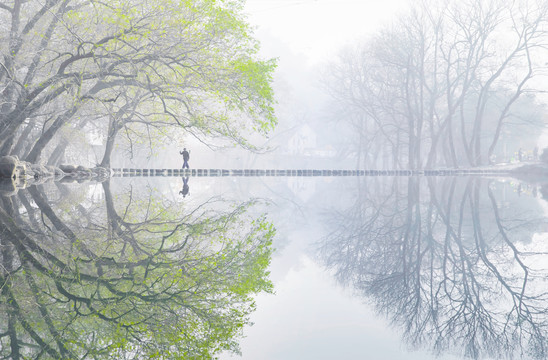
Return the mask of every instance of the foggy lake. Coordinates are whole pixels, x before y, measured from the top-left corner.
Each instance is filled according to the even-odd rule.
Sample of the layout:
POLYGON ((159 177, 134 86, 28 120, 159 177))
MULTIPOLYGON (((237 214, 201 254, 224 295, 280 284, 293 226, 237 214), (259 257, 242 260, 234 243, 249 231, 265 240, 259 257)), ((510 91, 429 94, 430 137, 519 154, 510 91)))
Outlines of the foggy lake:
MULTIPOLYGON (((165 336, 173 334, 170 322, 178 315, 187 328, 202 321, 215 322, 216 328, 229 329, 234 318, 224 312, 245 300, 231 298, 231 289, 218 281, 231 283, 230 277, 245 269, 256 268, 246 247, 260 248, 260 243, 249 243, 245 234, 249 234, 263 216, 277 228, 272 253, 266 252, 274 293, 255 295, 257 307, 240 343, 243 359, 358 358, 398 359, 457 358, 543 358, 548 324, 546 232, 548 228, 546 187, 509 178, 484 178, 476 176, 218 177, 189 176, 186 180, 190 190, 183 197, 181 177, 114 177, 102 183, 48 183, 19 190, 16 195, 2 198, 3 268, 11 274, 2 291, 3 316, 11 336, 23 336, 23 329, 33 341, 43 340, 51 354, 62 354, 73 341, 87 341, 100 352, 100 345, 116 339, 119 333, 143 339, 149 326, 165 336), (230 234, 239 251, 234 253, 222 237, 230 234), (193 273, 197 260, 204 268, 193 273), (211 278, 202 271, 212 271, 217 280, 211 278), (208 241, 198 241, 206 232, 208 241)), ((187 350, 204 345, 196 338, 181 338, 178 345, 187 350)), ((31 356, 37 350, 30 345, 19 350, 31 356)), ((224 354, 223 359, 240 358, 224 354)))

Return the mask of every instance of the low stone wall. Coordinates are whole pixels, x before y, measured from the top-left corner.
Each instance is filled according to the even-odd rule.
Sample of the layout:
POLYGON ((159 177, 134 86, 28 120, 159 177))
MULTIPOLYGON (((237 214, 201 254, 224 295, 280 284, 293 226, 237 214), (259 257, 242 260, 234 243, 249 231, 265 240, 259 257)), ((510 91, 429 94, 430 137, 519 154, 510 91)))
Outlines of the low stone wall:
POLYGON ((301 169, 150 169, 128 168, 112 168, 112 177, 145 177, 158 176, 177 177, 181 176, 216 177, 223 177, 227 176, 238 177, 315 177, 319 176, 323 177, 356 176, 461 176, 471 176, 475 175, 486 176, 502 176, 509 175, 510 171, 506 169, 449 169, 427 170, 355 170, 301 169))
POLYGON ((295 169, 145 169, 116 168, 110 169, 100 167, 88 168, 82 166, 62 165, 58 167, 33 164, 20 160, 15 156, 0 156, 0 196, 10 196, 16 194, 18 189, 52 180, 64 182, 105 181, 111 177, 158 176, 205 176, 209 177, 240 176, 274 176, 279 177, 340 176, 483 176, 496 177, 500 176, 531 180, 535 179, 539 182, 548 182, 548 165, 541 163, 533 163, 511 168, 505 168, 496 166, 484 168, 460 169, 403 170, 339 170, 295 169))
POLYGON ((55 181, 70 182, 76 181, 80 182, 88 180, 104 181, 110 177, 110 170, 101 167, 87 168, 82 166, 62 165, 58 167, 39 164, 32 164, 28 162, 20 160, 15 156, 0 156, 0 196, 11 196, 16 194, 18 190, 28 186, 40 184, 51 180, 55 181))

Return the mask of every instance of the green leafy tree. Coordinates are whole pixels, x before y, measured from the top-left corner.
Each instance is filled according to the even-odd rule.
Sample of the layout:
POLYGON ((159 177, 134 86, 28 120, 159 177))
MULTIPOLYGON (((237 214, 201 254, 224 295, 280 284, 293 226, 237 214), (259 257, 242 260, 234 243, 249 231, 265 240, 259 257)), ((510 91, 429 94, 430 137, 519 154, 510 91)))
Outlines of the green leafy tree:
MULTIPOLYGON (((273 109, 272 75, 275 65, 273 60, 262 60, 257 57, 258 46, 242 13, 242 0, 165 1, 123 0, 119 1, 69 0, 25 1, 0 2, 0 25, 6 36, 1 38, 0 89, 3 93, 0 108, 0 142, 2 154, 27 148, 24 158, 35 162, 63 127, 92 120, 101 124, 108 141, 113 142, 121 128, 132 141, 140 141, 144 134, 149 139, 171 132, 170 128, 176 127, 202 139, 217 137, 227 138, 244 146, 252 147, 245 139, 252 132, 266 133, 276 122, 273 109)), ((103 163, 108 164, 112 145, 108 143, 103 163)))

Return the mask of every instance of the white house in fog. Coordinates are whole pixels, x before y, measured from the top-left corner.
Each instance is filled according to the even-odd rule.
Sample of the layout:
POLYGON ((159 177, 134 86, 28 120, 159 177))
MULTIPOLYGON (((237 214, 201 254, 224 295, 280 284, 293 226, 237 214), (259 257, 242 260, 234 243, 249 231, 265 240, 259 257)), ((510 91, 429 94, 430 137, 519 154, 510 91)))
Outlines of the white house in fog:
POLYGON ((297 128, 294 134, 290 138, 287 144, 287 153, 291 155, 296 155, 320 158, 324 158, 335 157, 337 152, 333 146, 329 144, 319 145, 320 142, 317 138, 321 138, 313 128, 307 124, 303 124, 297 128))
POLYGON ((313 152, 316 147, 317 143, 317 137, 316 133, 308 124, 304 124, 297 129, 293 136, 289 139, 287 149, 288 153, 294 155, 308 155, 313 152))

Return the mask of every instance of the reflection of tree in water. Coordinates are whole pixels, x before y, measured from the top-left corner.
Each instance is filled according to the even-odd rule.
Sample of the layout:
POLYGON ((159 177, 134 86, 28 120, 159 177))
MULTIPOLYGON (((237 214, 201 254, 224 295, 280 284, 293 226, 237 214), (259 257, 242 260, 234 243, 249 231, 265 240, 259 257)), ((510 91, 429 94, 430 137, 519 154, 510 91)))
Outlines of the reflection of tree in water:
POLYGON ((319 247, 321 256, 327 267, 334 269, 337 277, 342 283, 353 286, 359 293, 366 297, 397 326, 403 329, 405 338, 412 346, 428 346, 438 352, 462 350, 467 357, 478 358, 491 355, 496 358, 527 356, 546 358, 548 351, 546 340, 548 328, 548 302, 547 269, 541 265, 548 255, 523 242, 524 238, 531 238, 538 226, 547 221, 529 216, 531 212, 517 203, 503 206, 497 198, 495 184, 481 179, 395 178, 391 184, 371 184, 350 209, 333 217, 334 230, 319 247))
POLYGON ((189 213, 178 209, 179 204, 169 204, 131 191, 126 195, 113 196, 109 183, 104 183, 104 204, 53 204, 47 200, 44 192, 34 188, 19 192, 18 197, 2 198, 4 208, 0 210, 0 245, 1 253, 0 288, 0 358, 71 358, 208 358, 224 350, 238 351, 237 340, 254 307, 252 294, 271 290, 271 284, 266 277, 271 252, 270 247, 273 229, 263 218, 252 220, 246 215, 249 203, 237 205, 229 211, 217 210, 224 206, 212 200, 189 213))

